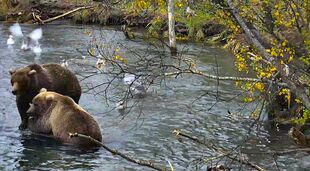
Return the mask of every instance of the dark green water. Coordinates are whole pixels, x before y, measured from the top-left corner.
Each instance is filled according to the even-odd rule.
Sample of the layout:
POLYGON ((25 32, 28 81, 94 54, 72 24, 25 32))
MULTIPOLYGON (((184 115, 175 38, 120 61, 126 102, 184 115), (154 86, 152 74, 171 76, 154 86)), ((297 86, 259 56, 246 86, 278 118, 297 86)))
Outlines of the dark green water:
MULTIPOLYGON (((218 145, 229 149, 242 145, 241 151, 245 152, 250 160, 270 170, 276 170, 275 163, 271 155, 255 154, 259 152, 265 152, 269 150, 279 150, 296 147, 288 138, 286 134, 288 128, 272 129, 267 124, 263 124, 257 129, 253 130, 247 143, 242 142, 252 121, 247 118, 253 106, 243 106, 235 96, 240 93, 235 87, 233 82, 221 82, 217 88, 216 81, 185 75, 176 79, 168 79, 165 86, 156 83, 149 89, 148 94, 139 106, 135 108, 124 118, 114 108, 115 104, 111 103, 107 104, 103 97, 95 96, 91 93, 82 95, 80 105, 92 114, 98 121, 101 127, 105 144, 137 158, 151 160, 156 163, 168 166, 169 160, 176 170, 206 170, 206 167, 195 167, 201 157, 210 158, 216 154, 211 150, 186 139, 180 141, 172 132, 175 128, 189 132, 207 141, 212 141, 218 145), (193 103, 196 98, 207 91, 214 91, 218 88, 221 94, 221 99, 232 99, 232 100, 216 102, 215 97, 207 96, 193 103), (232 116, 228 114, 227 110, 238 113, 238 116, 232 116)), ((76 60, 84 62, 81 53, 75 49, 85 52, 88 44, 95 38, 100 39, 102 35, 107 44, 119 42, 133 50, 143 50, 147 45, 144 41, 132 42, 125 39, 122 33, 111 29, 104 29, 94 26, 54 25, 43 26, 42 53, 38 59, 32 52, 22 52, 18 46, 9 49, 5 43, 8 36, 8 25, 0 24, 0 138, 0 170, 148 170, 148 169, 128 162, 101 149, 95 152, 81 152, 71 146, 60 144, 52 139, 32 135, 28 132, 22 132, 18 130, 20 120, 15 102, 15 98, 10 92, 10 77, 8 73, 8 69, 24 66, 35 61, 41 63, 55 62, 59 63, 64 59, 76 58, 76 60), (93 33, 91 36, 85 33, 93 33)), ((227 51, 220 48, 189 44, 191 45, 180 45, 188 50, 184 55, 200 61, 200 69, 213 74, 215 63, 216 56, 220 75, 236 75, 233 58, 227 51)), ((276 157, 280 170, 298 170, 309 166, 307 154, 299 153, 276 157)), ((97 77, 81 82, 83 87, 91 83, 95 84, 106 78, 97 77)), ((83 68, 69 63, 69 68, 79 74, 84 74, 83 68)), ((219 162, 231 166, 235 170, 239 169, 238 164, 224 160, 219 162)), ((96 60, 86 57, 86 63, 95 64, 96 60)), ((30 31, 34 27, 23 25, 24 31, 30 31)), ((249 170, 243 167, 240 169, 249 170)))

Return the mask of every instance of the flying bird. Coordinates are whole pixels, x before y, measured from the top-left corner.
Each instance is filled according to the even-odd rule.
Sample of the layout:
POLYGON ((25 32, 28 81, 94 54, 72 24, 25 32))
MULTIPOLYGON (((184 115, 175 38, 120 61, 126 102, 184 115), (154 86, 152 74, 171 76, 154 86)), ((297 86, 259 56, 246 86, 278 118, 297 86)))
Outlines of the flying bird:
POLYGON ((23 43, 21 49, 24 50, 32 50, 35 48, 33 47, 39 46, 39 39, 43 38, 42 37, 42 30, 43 29, 39 28, 34 30, 26 37, 26 40, 23 40, 23 43))
MULTIPOLYGON (((11 39, 13 39, 15 37, 19 38, 23 38, 22 44, 21 47, 22 50, 33 50, 36 55, 39 50, 41 54, 40 48, 41 49, 39 45, 39 41, 42 37, 43 32, 41 28, 38 28, 34 30, 29 34, 25 37, 19 24, 18 23, 14 23, 9 29, 9 32, 10 30, 12 36, 11 39)), ((7 42, 8 43, 10 38, 10 36, 7 42)), ((10 39, 10 43, 12 42, 10 39)))
POLYGON ((21 29, 20 25, 17 23, 13 24, 12 26, 10 26, 9 30, 13 36, 18 37, 23 37, 24 36, 21 29))

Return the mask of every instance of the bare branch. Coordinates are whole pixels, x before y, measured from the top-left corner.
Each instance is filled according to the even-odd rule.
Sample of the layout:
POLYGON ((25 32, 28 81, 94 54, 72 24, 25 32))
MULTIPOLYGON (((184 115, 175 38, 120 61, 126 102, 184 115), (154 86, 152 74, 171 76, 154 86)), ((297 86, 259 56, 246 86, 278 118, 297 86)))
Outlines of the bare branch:
POLYGON ((114 149, 112 149, 108 147, 102 143, 91 137, 86 135, 75 133, 70 133, 70 138, 74 137, 78 137, 86 139, 89 141, 93 142, 98 145, 102 147, 111 153, 111 154, 116 155, 117 155, 128 161, 139 165, 144 166, 151 168, 155 170, 162 171, 168 170, 168 169, 154 165, 155 164, 150 161, 148 161, 135 159, 129 156, 114 149))
POLYGON ((95 7, 93 6, 87 6, 83 7, 79 7, 75 9, 69 11, 65 13, 51 18, 44 20, 42 20, 36 16, 41 23, 42 24, 48 23, 54 21, 58 19, 60 19, 66 16, 81 10, 90 9, 95 7))
MULTIPOLYGON (((221 155, 226 156, 230 159, 247 165, 259 171, 266 171, 263 168, 247 160, 240 157, 233 157, 231 152, 227 152, 226 150, 218 148, 219 147, 211 147, 214 150, 221 155)), ((175 130, 172 132, 178 136, 181 136, 192 140, 197 143, 207 146, 209 148, 210 148, 210 145, 205 142, 201 140, 196 137, 194 137, 190 135, 180 131, 181 130, 175 130)))
MULTIPOLYGON (((202 76, 208 78, 219 80, 237 81, 241 81, 256 82, 269 83, 272 81, 268 80, 263 80, 258 78, 254 78, 238 77, 234 77, 228 76, 226 77, 213 75, 205 73, 201 72, 203 71, 193 70, 184 70, 180 71, 167 73, 165 73, 165 76, 173 76, 183 74, 193 74, 202 76)), ((274 83, 276 84, 283 87, 287 87, 288 85, 285 83, 279 82, 274 83)))

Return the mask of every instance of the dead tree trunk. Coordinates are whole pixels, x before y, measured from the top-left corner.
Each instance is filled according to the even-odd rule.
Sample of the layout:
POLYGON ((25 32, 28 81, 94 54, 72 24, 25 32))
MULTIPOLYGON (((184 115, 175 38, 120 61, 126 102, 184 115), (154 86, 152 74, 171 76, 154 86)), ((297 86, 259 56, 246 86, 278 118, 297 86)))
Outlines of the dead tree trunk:
POLYGON ((168 0, 168 18, 169 34, 169 40, 170 50, 172 55, 176 55, 177 51, 176 44, 175 27, 174 9, 174 0, 168 0))

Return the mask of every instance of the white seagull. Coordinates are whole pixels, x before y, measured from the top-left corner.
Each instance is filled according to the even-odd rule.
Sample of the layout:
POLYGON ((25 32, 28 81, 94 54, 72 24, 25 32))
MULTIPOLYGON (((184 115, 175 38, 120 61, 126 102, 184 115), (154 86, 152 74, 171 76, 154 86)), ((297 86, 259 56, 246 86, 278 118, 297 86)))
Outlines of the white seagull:
POLYGON ((139 80, 137 80, 134 74, 125 73, 123 80, 125 84, 130 86, 130 90, 132 93, 133 94, 139 97, 143 97, 146 93, 147 90, 146 89, 145 85, 143 85, 143 83, 139 80))
POLYGON ((141 83, 137 81, 135 81, 130 88, 130 89, 133 93, 135 96, 136 94, 136 96, 141 98, 145 96, 147 91, 145 86, 141 83))
POLYGON ((127 106, 126 107, 126 103, 122 100, 117 103, 116 104, 116 109, 120 111, 121 111, 125 110, 127 106))
POLYGON ((131 85, 135 80, 136 79, 134 74, 126 73, 125 72, 123 80, 126 85, 131 85))
POLYGON ((12 26, 10 26, 9 30, 13 36, 18 37, 23 37, 23 35, 20 25, 17 23, 13 24, 12 26))
MULTIPOLYGON (((36 48, 36 52, 38 48, 35 46, 38 46, 39 44, 39 39, 41 39, 43 33, 41 28, 38 28, 34 30, 28 35, 24 39, 22 43, 21 49, 24 50, 33 50, 36 47, 36 48)), ((24 35, 20 26, 18 23, 14 23, 9 29, 14 38, 15 37, 21 38, 25 36, 24 35)))
POLYGON ((32 50, 35 48, 33 47, 39 46, 39 39, 41 39, 43 33, 41 28, 40 28, 33 30, 26 38, 26 40, 24 40, 21 48, 23 50, 32 50))
POLYGON ((99 58, 96 63, 96 68, 101 71, 103 71, 105 64, 106 66, 106 61, 104 60, 105 59, 99 58))
POLYGON ((13 45, 15 42, 13 38, 13 35, 9 35, 9 38, 7 40, 7 45, 13 45))
POLYGON ((63 59, 61 65, 63 67, 67 68, 69 64, 68 64, 67 60, 63 59))

